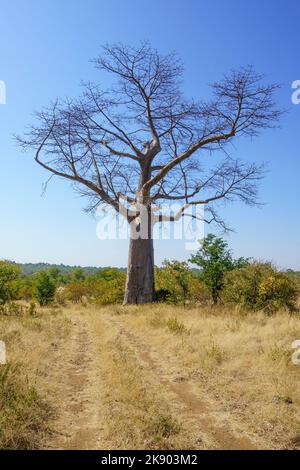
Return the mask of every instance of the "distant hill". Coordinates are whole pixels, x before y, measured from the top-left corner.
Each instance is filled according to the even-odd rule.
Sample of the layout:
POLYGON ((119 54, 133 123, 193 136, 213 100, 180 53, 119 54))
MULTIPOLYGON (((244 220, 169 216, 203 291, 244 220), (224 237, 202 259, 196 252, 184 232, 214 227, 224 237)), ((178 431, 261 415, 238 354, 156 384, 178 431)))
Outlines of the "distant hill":
MULTIPOLYGON (((48 270, 52 268, 59 269, 62 273, 66 274, 70 274, 77 268, 81 268, 87 276, 92 275, 98 272, 103 269, 105 269, 108 267, 95 267, 89 266, 85 267, 79 266, 73 266, 61 264, 39 263, 23 263, 25 264, 17 263, 21 268, 23 274, 26 276, 32 275, 40 271, 44 271, 48 270)), ((117 268, 121 271, 126 271, 126 268, 117 268)))

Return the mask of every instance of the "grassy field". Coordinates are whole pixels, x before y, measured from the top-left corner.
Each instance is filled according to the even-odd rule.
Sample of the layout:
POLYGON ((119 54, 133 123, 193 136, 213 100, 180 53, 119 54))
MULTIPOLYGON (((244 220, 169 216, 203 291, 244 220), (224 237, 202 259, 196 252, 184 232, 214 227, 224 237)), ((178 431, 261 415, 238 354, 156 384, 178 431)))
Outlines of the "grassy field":
POLYGON ((238 309, 177 307, 157 304, 153 306, 133 307, 113 306, 109 307, 73 306, 39 309, 36 316, 0 317, 0 339, 6 342, 8 357, 8 366, 0 366, 0 447, 19 449, 219 449, 287 449, 300 448, 300 367, 291 362, 291 343, 300 337, 300 317, 283 312, 271 316, 261 313, 248 314, 238 309))

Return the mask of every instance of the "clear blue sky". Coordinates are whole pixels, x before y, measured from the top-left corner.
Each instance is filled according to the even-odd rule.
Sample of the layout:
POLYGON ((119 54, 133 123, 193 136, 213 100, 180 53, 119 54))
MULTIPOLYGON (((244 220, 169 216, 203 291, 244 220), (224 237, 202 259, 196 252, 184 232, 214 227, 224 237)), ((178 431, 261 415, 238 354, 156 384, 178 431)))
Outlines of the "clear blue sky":
MULTIPOLYGON (((185 93, 200 98, 207 95, 207 84, 219 78, 225 72, 242 65, 253 64, 257 71, 267 74, 269 81, 282 82, 283 86, 277 97, 279 105, 291 110, 282 120, 280 130, 267 131, 259 139, 238 141, 235 154, 248 160, 269 161, 269 171, 261 189, 261 199, 267 204, 259 209, 245 207, 241 204, 227 208, 224 212, 228 221, 237 231, 228 237, 235 254, 273 260, 281 267, 300 269, 299 239, 300 231, 300 188, 299 184, 300 170, 299 148, 300 106, 291 106, 291 82, 300 78, 299 43, 300 3, 295 0, 254 0, 248 3, 237 0, 162 0, 106 0, 0 0, 1 27, 0 32, 0 80, 5 80, 7 87, 7 104, 0 107, 0 186, 1 208, 0 258, 37 262, 41 261, 88 265, 108 265, 125 266, 127 258, 127 242, 100 242, 96 236, 96 221, 82 212, 84 202, 74 194, 67 181, 53 180, 45 196, 41 198, 41 185, 49 176, 33 162, 31 154, 22 154, 13 141, 12 135, 23 131, 32 120, 32 111, 39 108, 58 96, 77 96, 81 79, 102 80, 89 61, 99 53, 101 44, 118 41, 134 44, 141 40, 148 40, 163 53, 175 49, 185 62, 185 93)), ((156 263, 166 257, 184 259, 188 256, 180 242, 158 242, 156 248, 156 263)))

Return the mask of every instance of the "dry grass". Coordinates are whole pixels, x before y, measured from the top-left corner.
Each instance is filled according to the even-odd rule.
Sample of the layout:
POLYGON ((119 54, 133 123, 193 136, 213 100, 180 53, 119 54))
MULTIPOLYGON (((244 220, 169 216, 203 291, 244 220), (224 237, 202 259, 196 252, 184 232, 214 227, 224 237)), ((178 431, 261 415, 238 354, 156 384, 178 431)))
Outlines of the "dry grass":
POLYGON ((187 437, 181 428, 168 397, 162 397, 156 374, 145 368, 138 359, 132 346, 117 323, 111 320, 110 308, 101 310, 101 316, 97 310, 90 318, 98 346, 98 366, 101 371, 102 383, 104 388, 101 409, 102 420, 105 424, 104 433, 104 448, 111 449, 155 449, 188 448, 189 443, 187 437))
MULTIPOLYGON (((257 448, 296 448, 300 441, 300 368, 291 362, 291 343, 300 337, 300 317, 283 312, 273 316, 223 308, 184 308, 157 304, 139 307, 67 307, 62 310, 42 309, 36 317, 1 317, 0 322, 0 339, 7 343, 9 367, 0 367, 0 448, 32 448, 60 446, 52 437, 56 424, 56 416, 60 415, 60 423, 67 422, 79 426, 87 426, 84 446, 88 447, 90 437, 96 435, 97 449, 145 449, 228 448, 228 443, 221 435, 226 428, 233 434, 249 437, 257 448), (76 359, 72 362, 71 340, 75 328, 81 340, 76 359), (68 396, 64 392, 69 375, 86 374, 88 378, 70 385, 68 396), (78 387, 85 388, 86 392, 77 402, 76 416, 74 412, 72 390, 79 391, 78 387), (68 349, 72 368, 65 363, 65 354, 68 349), (80 356, 85 353, 85 361, 80 370, 80 356)), ((77 438, 73 440, 74 447, 80 448, 83 444, 77 429, 77 438)))
POLYGON ((244 424, 257 439, 264 438, 264 446, 279 448, 292 447, 300 431, 300 368, 291 362, 291 345, 293 341, 300 338, 300 318, 296 315, 292 316, 286 312, 280 312, 276 315, 269 317, 262 313, 248 313, 238 310, 234 311, 224 308, 201 308, 193 309, 158 305, 153 307, 118 309, 120 319, 157 352, 161 363, 165 363, 171 370, 174 377, 178 376, 183 380, 192 380, 195 387, 206 395, 222 412, 244 424))
POLYGON ((8 360, 8 364, 0 367, 0 449, 38 449, 43 440, 48 438, 51 431, 48 426, 48 422, 54 411, 47 399, 47 391, 50 387, 47 383, 47 370, 49 366, 49 361, 53 360, 51 349, 54 342, 65 336, 67 331, 68 321, 54 310, 43 310, 34 317, 27 315, 20 317, 0 317, 0 339, 6 342, 8 360))

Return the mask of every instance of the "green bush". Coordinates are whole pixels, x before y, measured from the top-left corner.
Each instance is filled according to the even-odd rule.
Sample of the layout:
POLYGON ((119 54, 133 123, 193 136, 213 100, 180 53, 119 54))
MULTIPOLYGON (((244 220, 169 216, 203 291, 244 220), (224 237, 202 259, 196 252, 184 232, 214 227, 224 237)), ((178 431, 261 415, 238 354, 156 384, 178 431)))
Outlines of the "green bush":
POLYGON ((252 263, 245 267, 228 272, 225 277, 224 286, 222 293, 222 297, 223 301, 231 303, 239 304, 250 309, 256 310, 261 309, 271 313, 283 308, 287 308, 291 310, 295 309, 295 303, 298 295, 297 288, 293 280, 283 273, 279 272, 269 263, 252 263))
POLYGON ((156 291, 157 300, 162 301, 166 301, 170 303, 176 303, 174 304, 185 303, 190 297, 190 291, 189 287, 192 274, 186 262, 172 261, 166 261, 165 259, 161 269, 156 269, 156 281, 157 293, 156 291))
POLYGON ((17 293, 17 296, 16 294, 18 300, 30 301, 34 298, 35 290, 35 280, 33 276, 28 276, 20 278, 15 281, 14 282, 14 287, 17 293))
POLYGON ((162 287, 156 290, 156 301, 159 302, 169 302, 171 299, 172 301, 172 296, 173 294, 171 290, 162 287))
POLYGON ((159 302, 165 302, 173 304, 185 304, 186 302, 199 303, 206 303, 210 297, 209 291, 199 276, 190 270, 187 263, 176 261, 164 261, 162 268, 156 268, 155 272, 156 292, 156 300, 159 302))
POLYGON ((87 287, 84 281, 76 281, 70 283, 66 286, 65 291, 66 299, 69 300, 74 303, 79 303, 82 299, 84 297, 87 295, 87 287))
POLYGON ((259 288, 259 301, 262 307, 263 308, 271 313, 278 310, 283 307, 284 308, 286 307, 290 310, 296 310, 296 302, 298 295, 297 289, 294 283, 287 276, 282 273, 275 272, 263 280, 262 281, 259 288))
POLYGON ((35 277, 35 281, 34 296, 41 306, 45 306, 51 303, 54 299, 56 287, 54 282, 51 277, 49 273, 45 271, 40 271, 35 277))
POLYGON ((122 275, 118 279, 114 279, 108 280, 102 279, 90 281, 87 286, 87 294, 90 299, 95 303, 100 305, 104 305, 122 303, 124 295, 125 284, 125 280, 126 276, 123 272, 122 275))
POLYGON ((0 304, 3 304, 7 302, 16 298, 16 288, 14 282, 19 278, 20 274, 20 268, 16 265, 12 263, 5 261, 0 261, 0 304))

